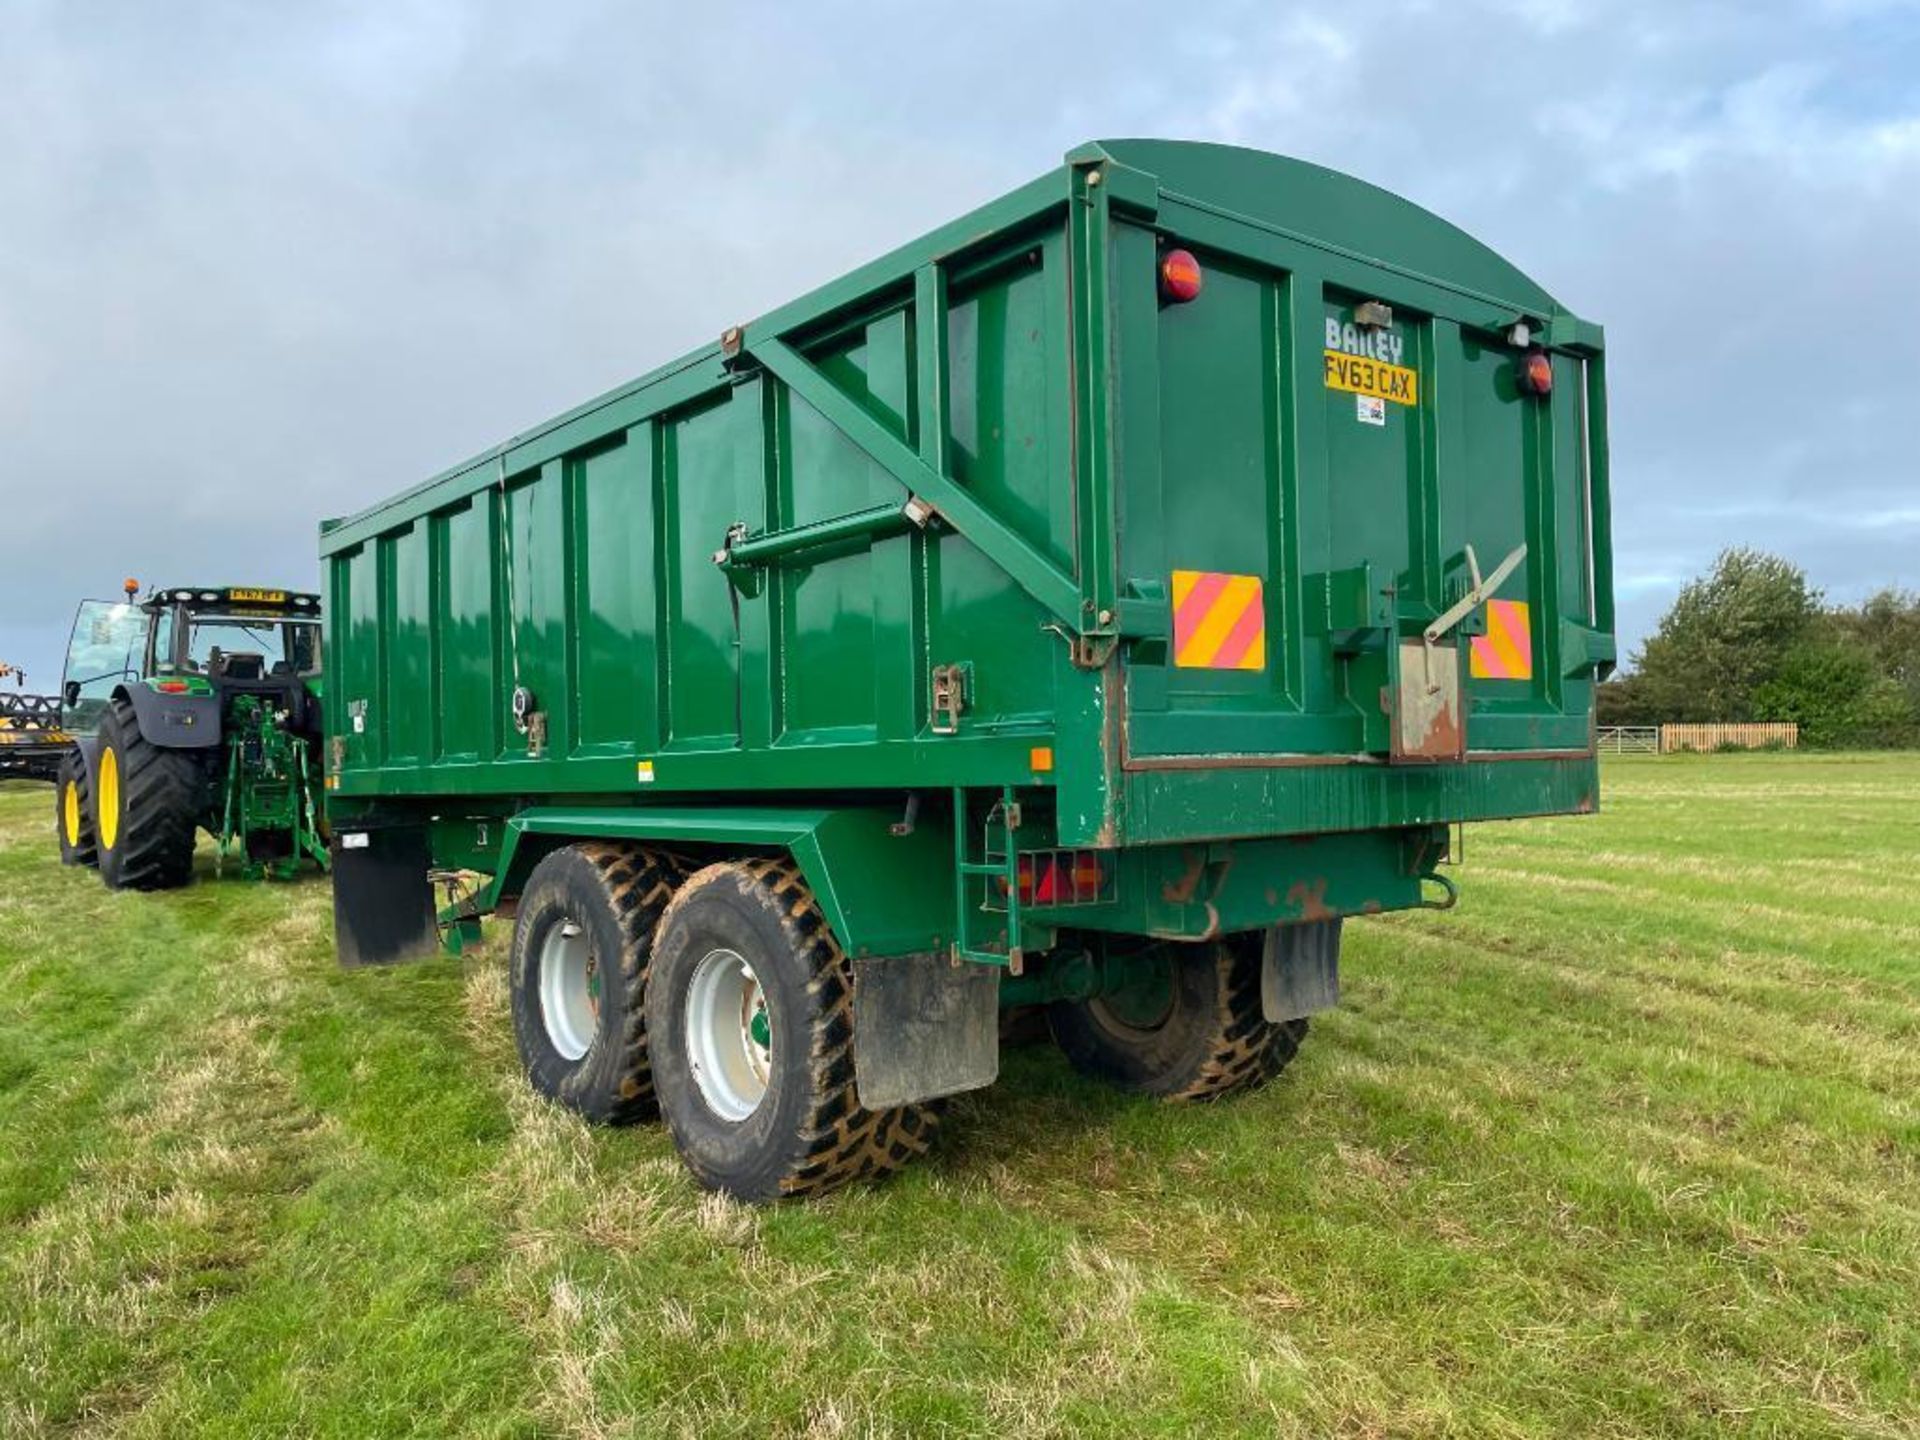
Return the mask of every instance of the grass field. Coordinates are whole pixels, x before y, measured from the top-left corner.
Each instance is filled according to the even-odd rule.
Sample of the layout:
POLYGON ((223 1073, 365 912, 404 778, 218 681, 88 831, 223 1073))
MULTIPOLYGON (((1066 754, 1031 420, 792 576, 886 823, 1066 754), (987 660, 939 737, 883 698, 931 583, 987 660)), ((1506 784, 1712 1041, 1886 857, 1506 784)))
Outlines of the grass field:
POLYGON ((960 1104, 932 1159, 889 1183, 815 1204, 754 1212, 695 1191, 658 1127, 594 1132, 531 1098, 515 1073, 498 935, 478 955, 381 972, 340 973, 332 964, 326 887, 203 882, 167 896, 116 895, 55 863, 46 789, 0 789, 0 1434, 919 1435, 1920 1435, 1920 757, 1755 756, 1623 761, 1608 769, 1601 816, 1470 831, 1460 909, 1350 925, 1344 1009, 1317 1022, 1300 1062, 1268 1091, 1207 1109, 1169 1110, 1080 1083, 1047 1046, 1010 1053, 1002 1085, 960 1104))

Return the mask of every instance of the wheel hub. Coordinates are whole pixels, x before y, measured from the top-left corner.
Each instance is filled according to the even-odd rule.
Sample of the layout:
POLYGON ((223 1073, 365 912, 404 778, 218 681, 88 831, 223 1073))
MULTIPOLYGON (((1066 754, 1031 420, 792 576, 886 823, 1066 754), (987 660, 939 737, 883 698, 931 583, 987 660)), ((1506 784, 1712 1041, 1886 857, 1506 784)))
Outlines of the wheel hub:
POLYGON ((735 951, 721 948, 708 952, 696 966, 689 986, 685 1017, 685 1041, 693 1076, 703 1099, 715 1114, 734 1123, 744 1120, 758 1108, 767 1091, 771 1069, 773 1034, 765 993, 751 965, 735 951))
POLYGON ((1151 1033, 1165 1026, 1174 1010, 1173 958, 1162 945, 1145 952, 1112 961, 1104 991, 1086 1003, 1091 1014, 1105 1028, 1114 1033, 1151 1033))
POLYGON ((119 765, 116 750, 110 745, 102 747, 98 762, 98 834, 102 848, 111 851, 117 844, 119 820, 119 765))
POLYGON ((556 1052, 566 1061, 578 1061, 587 1055, 597 1034, 602 986, 597 959, 584 926, 565 918, 548 929, 539 953, 539 1000, 544 1029, 556 1052))

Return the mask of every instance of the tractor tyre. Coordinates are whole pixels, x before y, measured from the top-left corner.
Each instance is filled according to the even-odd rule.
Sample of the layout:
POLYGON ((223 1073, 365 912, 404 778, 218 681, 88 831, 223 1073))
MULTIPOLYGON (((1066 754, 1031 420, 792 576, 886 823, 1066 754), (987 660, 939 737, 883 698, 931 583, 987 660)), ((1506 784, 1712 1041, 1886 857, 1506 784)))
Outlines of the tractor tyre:
POLYGON ((141 734, 133 707, 126 699, 115 699, 101 719, 92 798, 100 875, 109 888, 147 891, 181 887, 190 880, 196 833, 206 797, 207 771, 199 753, 156 746, 141 734))
POLYGON ((536 865, 519 900, 510 956, 511 1004, 517 1049, 534 1089, 599 1124, 629 1124, 656 1113, 645 1004, 655 931, 685 868, 674 858, 646 848, 614 843, 586 843, 555 850, 536 865))
POLYGON ((939 1107, 917 1103, 871 1111, 860 1104, 855 1087, 852 967, 806 883, 792 862, 782 856, 711 865, 693 875, 676 895, 661 925, 647 1006, 662 1116, 685 1163, 702 1185, 753 1202, 823 1194, 841 1185, 891 1172, 928 1150, 939 1117, 939 1107))
POLYGON ((1165 984, 1142 993, 1051 1003, 1047 1013, 1054 1038, 1076 1070, 1127 1091, 1174 1101, 1208 1101, 1263 1084, 1278 1074, 1296 1056, 1308 1028, 1304 1018, 1275 1024, 1263 1018, 1261 995, 1262 938, 1258 933, 1209 942, 1162 942, 1156 947, 1166 955, 1165 984))
POLYGON ((71 748, 61 759, 56 777, 55 796, 55 827, 62 863, 71 866, 93 867, 98 864, 97 845, 92 808, 91 782, 83 759, 77 748, 71 748))

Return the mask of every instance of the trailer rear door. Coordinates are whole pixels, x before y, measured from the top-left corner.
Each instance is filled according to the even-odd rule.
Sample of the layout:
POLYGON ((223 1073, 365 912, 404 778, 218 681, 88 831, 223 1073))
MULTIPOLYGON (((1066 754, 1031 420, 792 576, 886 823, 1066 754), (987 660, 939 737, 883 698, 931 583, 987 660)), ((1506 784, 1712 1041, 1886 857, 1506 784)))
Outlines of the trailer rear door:
POLYGON ((1134 764, 1232 762, 1244 757, 1364 755, 1409 764, 1460 760, 1472 753, 1586 748, 1593 664, 1578 642, 1593 626, 1584 359, 1570 349, 1548 353, 1551 393, 1529 393, 1519 378, 1545 317, 1517 344, 1510 310, 1400 271, 1327 256, 1252 227, 1175 203, 1163 206, 1158 230, 1121 225, 1116 236, 1122 579, 1138 594, 1165 585, 1174 617, 1170 644, 1129 651, 1127 753, 1134 764), (1175 244, 1199 258, 1204 288, 1191 303, 1164 303, 1154 286, 1159 259, 1175 244))

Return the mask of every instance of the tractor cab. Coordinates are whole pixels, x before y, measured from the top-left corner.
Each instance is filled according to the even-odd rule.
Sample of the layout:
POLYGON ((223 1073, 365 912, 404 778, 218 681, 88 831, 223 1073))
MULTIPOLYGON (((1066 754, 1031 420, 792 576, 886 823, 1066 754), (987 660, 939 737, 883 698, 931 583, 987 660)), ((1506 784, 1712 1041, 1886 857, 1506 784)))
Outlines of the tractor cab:
POLYGON ((311 593, 250 587, 156 588, 137 601, 137 584, 129 582, 122 601, 88 600, 80 605, 70 640, 62 692, 62 718, 68 734, 91 734, 117 688, 138 684, 157 694, 217 697, 223 714, 239 694, 254 694, 287 712, 289 728, 317 736, 321 724, 315 694, 321 667, 319 597, 311 593))
POLYGON ((288 730, 317 737, 322 725, 312 688, 321 672, 321 649, 318 596, 308 593, 241 587, 220 589, 154 590, 139 607, 151 617, 148 674, 157 681, 177 680, 194 690, 202 686, 219 698, 223 715, 230 715, 235 698, 249 694, 286 714, 288 730))

